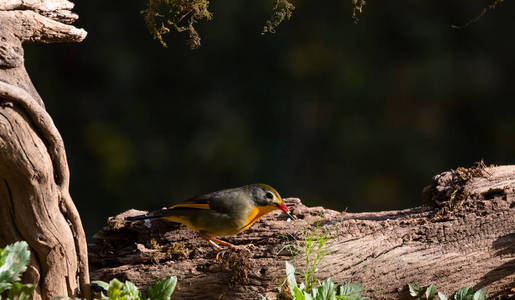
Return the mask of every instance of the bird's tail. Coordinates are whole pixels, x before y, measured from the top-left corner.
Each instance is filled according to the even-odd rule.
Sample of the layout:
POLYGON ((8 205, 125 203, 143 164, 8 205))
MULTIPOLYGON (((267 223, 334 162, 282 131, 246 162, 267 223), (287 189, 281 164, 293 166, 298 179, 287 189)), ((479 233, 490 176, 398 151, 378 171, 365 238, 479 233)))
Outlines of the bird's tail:
POLYGON ((133 221, 145 219, 156 218, 158 218, 153 216, 148 216, 148 214, 144 214, 146 215, 131 216, 133 217, 126 217, 125 220, 129 221, 133 221))
POLYGON ((173 209, 161 209, 163 210, 155 211, 142 215, 133 216, 129 217, 126 217, 125 220, 129 221, 133 221, 147 219, 159 218, 169 216, 171 215, 171 210, 173 209))

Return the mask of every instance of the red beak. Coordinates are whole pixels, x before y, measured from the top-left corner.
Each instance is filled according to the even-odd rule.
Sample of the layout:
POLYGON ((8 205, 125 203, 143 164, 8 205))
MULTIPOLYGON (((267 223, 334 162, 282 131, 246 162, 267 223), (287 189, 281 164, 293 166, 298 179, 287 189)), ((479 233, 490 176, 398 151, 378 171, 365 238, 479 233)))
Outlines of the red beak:
POLYGON ((277 204, 278 208, 282 210, 283 212, 288 213, 289 211, 288 207, 286 205, 282 204, 277 204))
POLYGON ((289 210, 287 206, 283 204, 277 204, 277 207, 285 213, 293 220, 297 219, 292 215, 289 212, 289 210))

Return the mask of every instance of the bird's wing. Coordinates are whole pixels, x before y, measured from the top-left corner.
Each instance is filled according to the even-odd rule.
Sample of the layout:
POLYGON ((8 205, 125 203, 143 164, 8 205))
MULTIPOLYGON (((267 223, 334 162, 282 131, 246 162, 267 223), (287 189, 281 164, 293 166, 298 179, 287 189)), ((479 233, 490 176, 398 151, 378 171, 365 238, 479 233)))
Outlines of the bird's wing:
POLYGON ((211 209, 210 205, 211 201, 210 197, 206 197, 209 195, 201 195, 203 196, 198 196, 188 200, 180 202, 180 203, 174 205, 169 209, 180 208, 182 207, 187 208, 208 209, 211 209))
POLYGON ((174 205, 170 208, 171 210, 194 209, 207 209, 215 211, 221 213, 227 213, 231 210, 232 202, 232 195, 227 193, 214 192, 209 194, 198 196, 174 205))

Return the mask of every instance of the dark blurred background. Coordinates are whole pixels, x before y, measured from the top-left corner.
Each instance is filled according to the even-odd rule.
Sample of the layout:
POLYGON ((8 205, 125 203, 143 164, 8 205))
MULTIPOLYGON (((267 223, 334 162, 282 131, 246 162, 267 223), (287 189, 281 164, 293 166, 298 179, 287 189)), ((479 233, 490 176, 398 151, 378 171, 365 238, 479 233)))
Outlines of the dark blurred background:
POLYGON ((147 33, 140 11, 147 5, 142 1, 77 1, 76 11, 81 18, 76 24, 90 33, 82 44, 26 45, 26 67, 65 141, 71 172, 71 193, 81 215, 88 237, 101 228, 107 217, 131 208, 156 209, 198 194, 258 182, 267 183, 277 188, 282 195, 300 197, 308 206, 321 205, 337 210, 357 211, 397 209, 420 205, 422 188, 439 172, 485 159, 486 163, 509 164, 514 162, 515 152, 515 2, 509 0, 469 27, 458 31, 450 29, 450 24, 462 24, 478 15, 489 1, 369 1, 358 25, 353 24, 351 0, 297 1, 293 19, 281 25, 275 35, 259 35, 271 9, 273 1, 251 0, 212 1, 213 21, 196 25, 203 42, 197 51, 188 50, 185 34, 171 33, 166 36, 169 48, 164 48, 147 33))

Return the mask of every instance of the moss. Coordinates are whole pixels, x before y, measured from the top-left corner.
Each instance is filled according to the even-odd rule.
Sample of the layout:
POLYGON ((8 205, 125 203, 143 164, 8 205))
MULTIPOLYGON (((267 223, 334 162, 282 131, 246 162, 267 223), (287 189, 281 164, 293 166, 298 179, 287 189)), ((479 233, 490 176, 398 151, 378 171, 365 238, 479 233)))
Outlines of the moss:
POLYGON ((110 220, 108 220, 108 229, 111 230, 116 230, 121 228, 124 227, 125 223, 124 221, 116 218, 110 218, 110 220))
MULTIPOLYGON (((280 288, 280 292, 277 297, 278 300, 291 300, 293 299, 293 295, 291 293, 289 288, 287 284, 285 284, 280 288)), ((286 282, 286 279, 283 280, 286 282)))
POLYGON ((161 247, 160 246, 155 238, 151 238, 148 243, 149 248, 152 249, 159 250, 161 247))
POLYGON ((170 259, 177 260, 184 259, 187 257, 187 253, 185 249, 185 247, 183 243, 175 242, 171 244, 166 248, 166 257, 170 259))
POLYGON ((364 0, 352 0, 353 8, 353 10, 352 17, 355 23, 359 23, 357 22, 359 21, 358 14, 361 14, 366 3, 366 1, 364 0))
POLYGON ((437 190, 436 183, 424 188, 423 195, 425 202, 432 206, 440 208, 444 208, 451 211, 458 207, 468 198, 470 194, 466 186, 469 180, 476 177, 483 177, 489 174, 486 170, 487 167, 483 160, 475 163, 474 166, 469 168, 459 167, 455 170, 450 171, 451 178, 450 181, 446 187, 439 187, 437 190))
POLYGON ((160 258, 161 247, 155 238, 151 238, 148 242, 147 247, 150 249, 155 250, 148 253, 149 260, 153 263, 157 264, 159 262, 160 258))
POLYGON ((247 249, 233 249, 227 252, 221 252, 217 255, 217 259, 221 262, 222 269, 229 273, 229 286, 233 287, 239 284, 245 285, 249 283, 249 273, 255 265, 251 258, 253 254, 247 249))
POLYGON ((189 35, 188 44, 192 50, 200 46, 200 37, 194 28, 193 24, 199 21, 212 19, 212 14, 208 9, 209 5, 209 1, 205 0, 149 0, 147 8, 141 11, 144 17, 147 28, 154 39, 157 39, 164 47, 168 47, 166 43, 163 39, 163 35, 169 32, 172 28, 178 32, 188 31, 189 35))
POLYGON ((155 264, 159 263, 160 259, 160 255, 159 251, 153 251, 148 254, 148 256, 151 262, 155 264))
MULTIPOLYGON (((197 49, 201 44, 201 38, 193 25, 201 21, 208 21, 212 19, 212 14, 209 10, 209 0, 148 0, 147 8, 141 11, 144 16, 146 26, 153 38, 158 40, 164 47, 168 47, 163 37, 172 30, 179 32, 188 32, 188 39, 187 43, 191 49, 197 49)), ((289 0, 275 0, 270 19, 266 21, 262 34, 267 33, 275 33, 276 29, 285 19, 289 21, 295 8, 289 0)))
POLYGON ((263 29, 262 34, 271 33, 275 33, 277 28, 285 19, 290 20, 295 9, 295 7, 292 3, 287 0, 275 0, 272 12, 272 16, 266 22, 266 24, 263 29))

